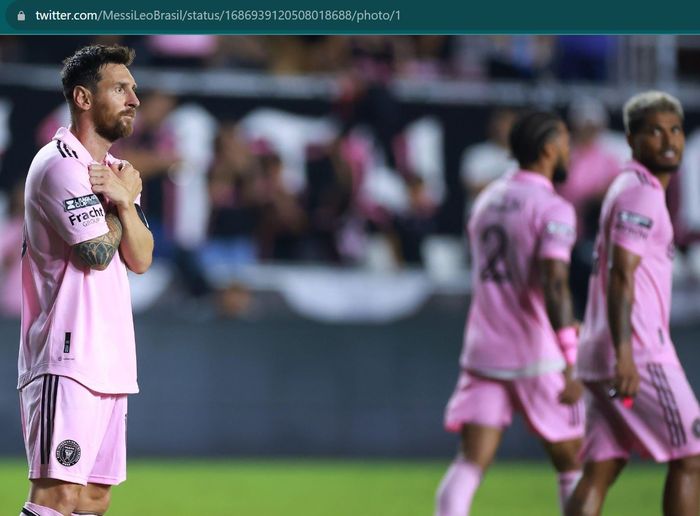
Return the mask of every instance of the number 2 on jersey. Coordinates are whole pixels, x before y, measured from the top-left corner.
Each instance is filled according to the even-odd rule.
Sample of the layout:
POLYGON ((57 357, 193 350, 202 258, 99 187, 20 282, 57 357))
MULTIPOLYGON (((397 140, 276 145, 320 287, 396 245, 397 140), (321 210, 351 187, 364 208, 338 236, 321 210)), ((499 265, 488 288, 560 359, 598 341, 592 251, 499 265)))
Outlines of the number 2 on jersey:
POLYGON ((481 280, 486 281, 491 281, 499 283, 510 281, 511 277, 507 267, 506 259, 506 255, 508 247, 508 235, 502 226, 497 224, 493 224, 484 228, 480 235, 480 242, 484 251, 486 262, 480 273, 481 280))

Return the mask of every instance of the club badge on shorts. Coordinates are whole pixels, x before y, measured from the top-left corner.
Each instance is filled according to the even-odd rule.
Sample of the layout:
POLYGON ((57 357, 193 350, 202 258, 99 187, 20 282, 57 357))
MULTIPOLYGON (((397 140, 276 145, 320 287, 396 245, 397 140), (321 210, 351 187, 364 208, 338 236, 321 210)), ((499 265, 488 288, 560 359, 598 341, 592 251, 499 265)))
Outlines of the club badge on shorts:
POLYGON ((77 442, 70 440, 63 440, 58 446, 56 450, 56 458, 61 465, 68 467, 75 465, 79 460, 81 456, 81 449, 77 442))
POLYGON ((700 418, 696 418, 693 423, 692 426, 692 431, 694 435, 696 438, 700 438, 700 418))

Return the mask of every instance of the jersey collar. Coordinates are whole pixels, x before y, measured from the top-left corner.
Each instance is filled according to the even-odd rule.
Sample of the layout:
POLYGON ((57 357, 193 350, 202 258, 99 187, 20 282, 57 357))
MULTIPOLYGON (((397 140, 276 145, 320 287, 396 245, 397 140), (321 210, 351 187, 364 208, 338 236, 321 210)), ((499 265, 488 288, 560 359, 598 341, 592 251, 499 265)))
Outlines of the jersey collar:
POLYGON ((521 169, 514 173, 514 179, 521 182, 525 182, 539 185, 551 191, 555 191, 551 181, 547 178, 541 174, 532 171, 521 169))
MULTIPOLYGON (((60 127, 53 138, 57 143, 60 152, 74 157, 86 166, 96 162, 89 152, 71 131, 65 127, 60 127)), ((108 164, 115 160, 114 159, 108 152, 103 163, 108 164)))
POLYGON ((630 160, 624 164, 622 170, 635 171, 642 174, 653 184, 659 188, 663 188, 658 178, 647 169, 644 165, 639 162, 635 160, 630 160))

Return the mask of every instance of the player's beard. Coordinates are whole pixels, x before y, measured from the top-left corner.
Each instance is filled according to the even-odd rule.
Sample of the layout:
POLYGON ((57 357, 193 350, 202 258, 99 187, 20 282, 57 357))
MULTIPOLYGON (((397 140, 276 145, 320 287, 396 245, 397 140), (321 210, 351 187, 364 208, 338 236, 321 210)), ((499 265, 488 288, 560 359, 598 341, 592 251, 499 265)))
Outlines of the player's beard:
POLYGON ((643 163, 653 174, 666 173, 675 173, 679 171, 680 165, 680 158, 677 163, 673 164, 663 164, 656 161, 651 161, 651 159, 649 163, 643 163))
POLYGON ((116 117, 109 117, 102 114, 96 115, 94 121, 95 131, 103 138, 110 142, 114 142, 121 138, 127 137, 131 135, 133 131, 133 118, 123 117, 124 113, 120 112, 116 117))
POLYGON ((559 184, 565 182, 568 176, 568 171, 563 160, 561 158, 556 165, 553 172, 552 181, 555 184, 559 184))

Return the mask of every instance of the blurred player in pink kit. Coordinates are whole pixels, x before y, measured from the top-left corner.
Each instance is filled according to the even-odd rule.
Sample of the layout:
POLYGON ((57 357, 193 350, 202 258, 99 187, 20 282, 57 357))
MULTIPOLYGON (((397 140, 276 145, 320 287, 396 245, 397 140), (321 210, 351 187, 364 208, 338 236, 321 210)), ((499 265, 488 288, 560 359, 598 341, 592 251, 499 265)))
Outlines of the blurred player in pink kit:
POLYGON ((665 199, 665 191, 672 176, 679 168, 684 145, 683 110, 678 100, 663 92, 651 91, 632 97, 623 108, 624 123, 633 158, 610 187, 604 200, 595 248, 595 265, 590 279, 588 304, 581 335, 581 348, 577 369, 586 386, 587 426, 583 449, 584 475, 567 507, 571 515, 596 515, 600 513, 607 491, 626 464, 632 451, 668 464, 663 504, 664 515, 697 516, 700 509, 700 408, 677 357, 669 331, 673 252, 673 230, 665 199))
POLYGON ((513 411, 521 412, 531 428, 540 438, 558 473, 560 499, 563 504, 574 488, 580 476, 580 466, 577 458, 584 429, 582 394, 583 386, 571 376, 576 357, 577 337, 568 282, 568 265, 576 234, 574 208, 554 191, 553 182, 564 181, 569 157, 569 132, 559 117, 548 112, 533 112, 520 117, 512 128, 509 139, 512 153, 521 170, 488 186, 476 199, 468 227, 473 260, 473 297, 465 330, 464 347, 460 361, 461 373, 445 414, 445 428, 461 435, 461 449, 440 484, 436 497, 436 516, 464 516, 469 513, 473 496, 496 453, 503 431, 511 423, 513 411))
POLYGON ((83 48, 65 60, 62 72, 63 91, 71 112, 71 128, 60 128, 52 140, 38 152, 30 167, 26 181, 24 242, 22 253, 22 312, 18 390, 31 489, 20 515, 39 516, 103 515, 109 507, 110 487, 126 478, 126 431, 127 395, 138 392, 133 322, 127 269, 141 274, 150 267, 154 243, 139 203, 141 176, 128 162, 121 162, 107 152, 114 141, 130 135, 138 103, 135 81, 127 68, 133 60, 133 51, 125 47, 92 46, 83 48))

